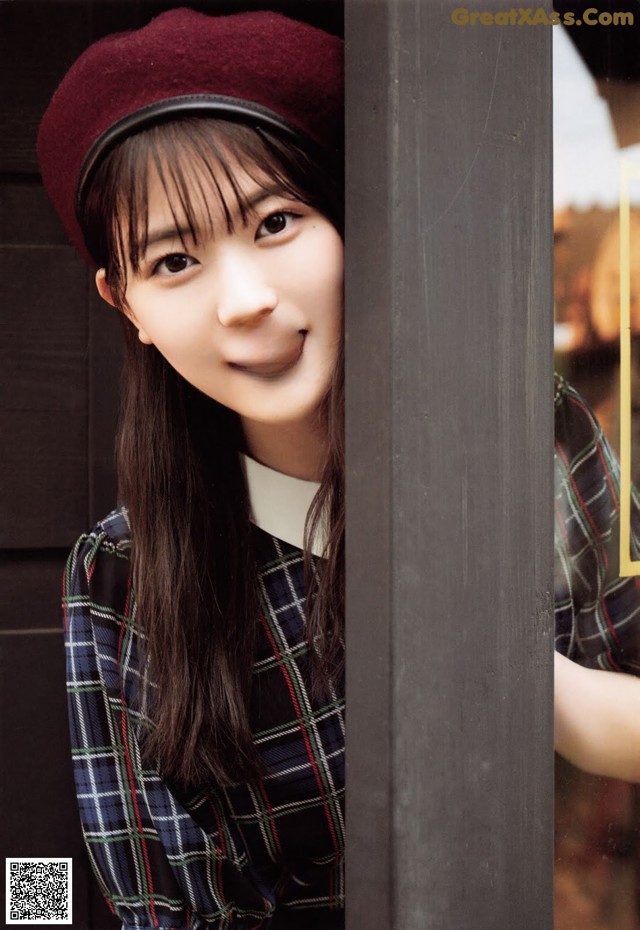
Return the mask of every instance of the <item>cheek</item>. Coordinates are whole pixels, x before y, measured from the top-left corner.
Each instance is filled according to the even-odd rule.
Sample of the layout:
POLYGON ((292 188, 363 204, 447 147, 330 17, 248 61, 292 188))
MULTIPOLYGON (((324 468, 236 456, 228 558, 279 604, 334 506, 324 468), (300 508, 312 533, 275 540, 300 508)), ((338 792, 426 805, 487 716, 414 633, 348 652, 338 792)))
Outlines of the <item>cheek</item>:
POLYGON ((185 313, 184 306, 175 306, 171 304, 164 306, 156 300, 152 307, 148 308, 143 304, 133 305, 133 312, 137 323, 160 352, 170 361, 174 358, 179 358, 203 347, 204 343, 203 335, 200 331, 200 325, 197 319, 185 313))
POLYGON ((344 244, 338 233, 331 227, 319 246, 316 257, 317 267, 322 270, 326 280, 335 288, 342 289, 344 278, 344 244))
POLYGON ((332 227, 330 231, 318 237, 308 250, 304 260, 297 263, 299 286, 306 290, 318 308, 322 305, 322 315, 330 314, 332 321, 341 322, 342 316, 344 281, 344 249, 342 240, 332 227))

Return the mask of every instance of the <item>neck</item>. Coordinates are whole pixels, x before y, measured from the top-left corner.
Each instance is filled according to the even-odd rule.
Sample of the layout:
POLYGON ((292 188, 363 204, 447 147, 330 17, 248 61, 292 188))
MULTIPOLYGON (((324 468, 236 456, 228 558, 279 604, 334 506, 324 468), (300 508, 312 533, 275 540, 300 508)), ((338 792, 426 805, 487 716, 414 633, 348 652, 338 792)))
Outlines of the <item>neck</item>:
POLYGON ((307 481, 320 481, 327 453, 327 439, 324 430, 316 424, 302 423, 275 425, 243 420, 242 425, 248 454, 259 462, 281 473, 307 481))

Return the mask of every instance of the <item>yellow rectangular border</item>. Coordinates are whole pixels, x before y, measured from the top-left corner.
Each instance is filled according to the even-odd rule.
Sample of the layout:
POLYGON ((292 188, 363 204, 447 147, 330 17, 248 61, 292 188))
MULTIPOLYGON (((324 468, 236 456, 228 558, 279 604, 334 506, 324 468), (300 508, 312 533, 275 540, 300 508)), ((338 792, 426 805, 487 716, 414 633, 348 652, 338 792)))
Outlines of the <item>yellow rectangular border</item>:
POLYGON ((640 561, 631 559, 630 520, 631 502, 631 379, 630 285, 630 184, 632 180, 640 181, 640 164, 621 158, 620 167, 620 449, 621 469, 620 494, 620 576, 640 575, 640 561))

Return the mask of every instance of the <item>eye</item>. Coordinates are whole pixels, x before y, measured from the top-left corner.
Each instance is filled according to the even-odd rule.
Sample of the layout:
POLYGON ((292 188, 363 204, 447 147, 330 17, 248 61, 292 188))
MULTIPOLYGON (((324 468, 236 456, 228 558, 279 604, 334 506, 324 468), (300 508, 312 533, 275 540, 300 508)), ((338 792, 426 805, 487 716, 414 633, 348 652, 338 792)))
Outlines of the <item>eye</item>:
POLYGON ((154 264, 152 272, 153 274, 169 276, 178 274, 185 271, 189 268, 196 264, 196 260, 186 254, 180 253, 171 253, 161 258, 154 264))
POLYGON ((276 211, 265 218, 261 223, 256 234, 256 238, 262 238, 276 235, 288 229, 292 222, 298 215, 290 211, 276 211))

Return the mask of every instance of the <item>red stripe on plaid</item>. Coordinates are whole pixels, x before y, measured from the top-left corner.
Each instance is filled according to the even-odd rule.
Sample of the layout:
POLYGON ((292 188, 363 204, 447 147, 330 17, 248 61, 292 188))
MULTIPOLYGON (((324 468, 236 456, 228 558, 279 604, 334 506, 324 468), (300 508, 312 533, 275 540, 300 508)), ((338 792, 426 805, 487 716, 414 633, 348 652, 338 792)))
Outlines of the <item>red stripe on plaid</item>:
POLYGON ((618 513, 620 508, 619 499, 610 478, 610 471, 605 461, 602 451, 601 445, 598 442, 597 447, 598 454, 602 464, 605 477, 608 484, 616 513, 618 513))
POLYGON ((610 649, 606 653, 609 661, 611 665, 616 672, 620 672, 621 669, 617 662, 616 662, 610 649))
MULTIPOLYGON (((121 680, 121 699, 122 703, 121 716, 121 732, 124 748, 124 752, 130 795, 134 809, 140 842, 142 850, 148 888, 149 907, 154 926, 159 928, 159 924, 155 908, 153 883, 147 846, 144 836, 142 820, 137 798, 137 791, 134 776, 128 736, 127 718, 125 710, 125 700, 121 680)), ((119 669, 122 669, 122 646, 126 624, 122 623, 120 630, 117 653, 119 669)), ((128 615, 129 609, 131 589, 131 578, 129 582, 125 604, 125 615, 128 615)))
POLYGON ((556 450, 562 459, 566 469, 568 477, 576 497, 579 502, 581 511, 587 519, 595 536, 595 540, 600 543, 599 548, 602 554, 605 567, 608 567, 608 556, 601 540, 600 534, 582 497, 578 489, 574 478, 571 472, 569 462, 566 456, 561 448, 557 445, 556 450))
MULTIPOLYGON (((596 446, 601 463, 603 467, 603 471, 610 490, 616 511, 617 513, 619 510, 619 501, 614 487, 610 479, 610 472, 602 453, 602 449, 600 443, 597 441, 596 446)), ((574 396, 568 395, 568 400, 577 407, 587 416, 591 419, 592 417, 591 411, 574 396)))
POLYGON ((297 699, 291 678, 284 663, 276 641, 271 632, 262 612, 260 618, 274 654, 282 671, 295 712, 299 720, 299 726, 305 745, 306 750, 323 803, 324 809, 335 851, 339 851, 339 846, 333 822, 329 814, 327 803, 327 797, 313 753, 306 727, 302 718, 301 708, 297 699))
POLYGON ((267 811, 270 817, 270 822, 272 838, 279 854, 282 856, 283 852, 274 817, 273 809, 268 796, 265 790, 263 782, 259 780, 258 787, 265 803, 267 811))
MULTIPOLYGON (((212 802, 211 807, 215 818, 220 848, 219 852, 222 857, 226 857, 227 853, 226 844, 223 831, 216 806, 212 802)), ((223 875, 223 858, 218 858, 217 866, 218 880, 218 888, 220 892, 221 901, 226 901, 222 879, 223 875)))
MULTIPOLYGON (((596 541, 600 543, 599 547, 605 568, 608 568, 608 556, 605 548, 602 544, 600 535, 585 503, 577 488, 573 475, 571 474, 568 460, 562 449, 556 445, 556 450, 564 462, 571 485, 580 504, 581 510, 586 517, 595 535, 596 541)), ((600 601, 604 618, 608 629, 615 642, 619 645, 619 639, 617 631, 611 619, 608 609, 606 599, 606 592, 603 591, 602 596, 600 601)), ((585 412, 587 412, 583 406, 576 402, 577 407, 585 412)), ((603 462, 605 474, 608 476, 608 470, 603 462)), ((607 477, 610 486, 609 478, 607 477)))

